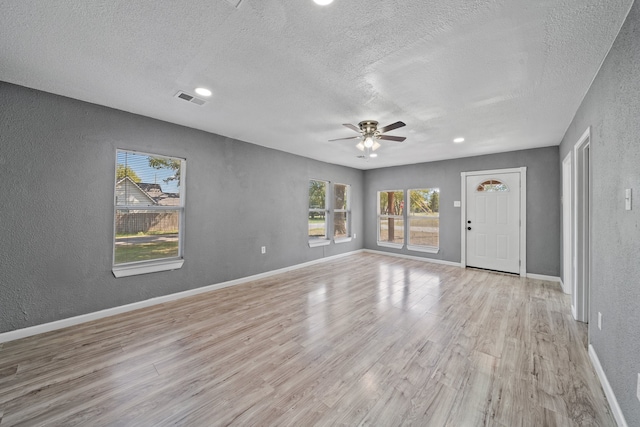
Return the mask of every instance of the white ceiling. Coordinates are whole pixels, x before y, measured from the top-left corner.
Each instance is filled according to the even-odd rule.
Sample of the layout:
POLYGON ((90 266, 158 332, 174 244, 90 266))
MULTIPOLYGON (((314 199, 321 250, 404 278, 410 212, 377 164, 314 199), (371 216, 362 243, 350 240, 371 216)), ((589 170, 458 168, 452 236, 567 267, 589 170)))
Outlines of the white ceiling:
POLYGON ((90 0, 0 0, 0 80, 136 113, 332 163, 366 169, 554 145, 559 144, 602 61, 613 42, 633 0, 379 0, 337 0, 324 8, 309 0, 239 0, 206 0, 172 1, 90 0), (379 121, 382 126, 402 119, 407 125, 388 134, 408 137, 404 143, 383 142, 378 159, 361 160, 354 141, 327 142, 331 139, 356 135, 342 125, 367 119, 379 121), (196 86, 208 86, 214 93, 205 106, 197 106, 174 97, 179 90, 192 93, 196 86), (451 142, 458 135, 467 138, 461 145, 451 142))

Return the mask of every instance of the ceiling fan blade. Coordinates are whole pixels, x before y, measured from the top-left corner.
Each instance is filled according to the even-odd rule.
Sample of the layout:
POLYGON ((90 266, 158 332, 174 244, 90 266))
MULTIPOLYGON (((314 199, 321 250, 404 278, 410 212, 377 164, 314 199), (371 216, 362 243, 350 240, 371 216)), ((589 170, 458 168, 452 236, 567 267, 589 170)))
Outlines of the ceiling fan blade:
POLYGON ((352 124, 343 124, 343 126, 344 126, 355 131, 359 133, 361 133, 361 132, 360 128, 352 124))
POLYGON ((384 135, 382 135, 378 137, 378 139, 385 140, 400 142, 404 141, 406 138, 407 137, 403 137, 384 135))
POLYGON ((381 133, 383 133, 402 127, 407 125, 404 122, 400 121, 399 121, 392 124, 386 126, 379 129, 377 130, 381 133))
POLYGON ((350 137, 342 138, 332 139, 328 141, 330 142, 342 140, 348 140, 361 138, 361 136, 353 136, 355 137, 350 137))

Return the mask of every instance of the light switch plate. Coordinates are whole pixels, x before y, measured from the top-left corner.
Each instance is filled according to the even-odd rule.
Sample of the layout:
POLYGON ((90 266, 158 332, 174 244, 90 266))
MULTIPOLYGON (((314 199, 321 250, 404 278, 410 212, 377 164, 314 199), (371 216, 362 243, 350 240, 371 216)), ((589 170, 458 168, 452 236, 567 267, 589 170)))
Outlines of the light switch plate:
POLYGON ((598 312, 598 329, 602 330, 602 313, 598 312))
POLYGON ((461 207, 461 202, 459 201, 454 201, 454 207, 461 207))
POLYGON ((598 329, 601 330, 602 330, 602 313, 600 312, 598 312, 598 329))
POLYGON ((625 189, 625 209, 627 210, 631 210, 632 208, 632 189, 625 189))

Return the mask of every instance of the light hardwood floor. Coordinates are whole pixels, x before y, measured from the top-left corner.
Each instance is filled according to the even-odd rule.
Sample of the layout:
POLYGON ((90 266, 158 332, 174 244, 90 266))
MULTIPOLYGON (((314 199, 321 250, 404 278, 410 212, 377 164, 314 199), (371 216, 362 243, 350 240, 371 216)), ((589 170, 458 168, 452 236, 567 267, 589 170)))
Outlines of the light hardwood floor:
POLYGON ((207 425, 309 426, 313 425, 520 426, 616 426, 586 351, 586 326, 571 320, 568 297, 553 283, 373 254, 359 254, 265 279, 4 344, 0 349, 0 426, 11 425, 126 425, 207 425))

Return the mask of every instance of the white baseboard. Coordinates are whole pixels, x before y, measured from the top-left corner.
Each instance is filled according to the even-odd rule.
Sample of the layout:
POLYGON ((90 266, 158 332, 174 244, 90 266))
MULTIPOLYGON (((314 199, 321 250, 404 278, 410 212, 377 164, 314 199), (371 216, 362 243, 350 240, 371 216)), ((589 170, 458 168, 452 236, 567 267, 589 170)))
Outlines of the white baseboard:
POLYGON ((566 287, 564 282, 560 277, 560 281, 562 289, 565 294, 571 294, 571 290, 568 286, 568 284, 566 287))
POLYGON ((436 259, 409 255, 404 254, 387 252, 368 249, 364 249, 363 252, 368 253, 372 253, 382 255, 392 256, 402 258, 421 261, 452 266, 461 267, 460 263, 436 259))
POLYGON ((537 274, 527 273, 525 277, 538 280, 541 280, 555 282, 562 284, 561 277, 543 275, 537 274))
POLYGON ((363 250, 358 250, 323 258, 287 267, 229 281, 171 294, 133 303, 102 310, 86 314, 12 331, 0 333, 0 343, 11 341, 80 324, 107 317, 176 300, 187 297, 260 279, 291 271, 363 252, 363 250))
POLYGON ((612 389, 610 385, 593 346, 590 344, 588 348, 588 353, 606 396, 615 419, 619 427, 628 427, 626 421, 612 389))

